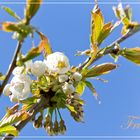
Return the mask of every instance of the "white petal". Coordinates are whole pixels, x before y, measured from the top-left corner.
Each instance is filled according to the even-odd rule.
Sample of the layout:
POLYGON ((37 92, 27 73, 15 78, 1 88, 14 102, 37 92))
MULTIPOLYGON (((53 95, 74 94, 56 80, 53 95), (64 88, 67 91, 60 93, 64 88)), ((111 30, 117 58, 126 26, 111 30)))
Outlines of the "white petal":
POLYGON ((59 75, 58 79, 60 83, 66 82, 67 81, 69 77, 66 75, 59 75))
POLYGON ((19 66, 15 67, 15 69, 13 71, 13 75, 20 75, 24 69, 24 67, 22 66, 20 67, 19 66))
POLYGON ((18 100, 16 96, 12 95, 10 96, 9 97, 11 102, 18 102, 18 100))
POLYGON ((45 75, 46 67, 46 66, 44 62, 40 61, 35 61, 32 66, 31 69, 32 74, 37 77, 39 77, 43 75, 44 73, 45 75))
POLYGON ((66 57, 63 53, 59 52, 55 52, 55 53, 48 55, 46 59, 48 60, 44 61, 47 67, 49 72, 52 73, 64 74, 68 72, 70 68, 69 61, 67 57, 67 55, 66 57), (63 64, 62 67, 59 67, 60 62, 61 63, 63 64))
POLYGON ((31 68, 33 64, 32 60, 28 60, 30 61, 25 62, 25 65, 27 69, 31 69, 31 68))
POLYGON ((71 94, 71 93, 75 92, 75 89, 73 85, 66 82, 64 85, 63 87, 62 85, 62 88, 63 92, 67 94, 71 94))
POLYGON ((82 75, 78 72, 75 72, 73 75, 73 79, 76 81, 80 81, 82 79, 82 75))
POLYGON ((11 84, 7 84, 4 88, 3 93, 5 96, 10 96, 11 94, 10 90, 9 89, 11 86, 11 84))

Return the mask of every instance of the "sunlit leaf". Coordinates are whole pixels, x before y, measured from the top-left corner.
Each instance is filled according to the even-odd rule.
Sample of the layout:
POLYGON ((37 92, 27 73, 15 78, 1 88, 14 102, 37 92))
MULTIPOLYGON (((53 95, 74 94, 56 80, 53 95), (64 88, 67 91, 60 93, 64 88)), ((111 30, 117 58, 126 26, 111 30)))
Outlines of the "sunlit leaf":
POLYGON ((43 48, 38 47, 34 48, 36 47, 32 47, 24 57, 23 57, 21 61, 24 62, 28 61, 35 58, 36 57, 40 55, 43 50, 41 49, 43 48))
POLYGON ((128 4, 124 10, 127 18, 131 21, 132 17, 132 9, 128 4))
POLYGON ((86 86, 85 82, 81 81, 77 84, 79 85, 76 87, 76 92, 81 95, 82 95, 84 91, 86 86))
POLYGON ((41 40, 39 46, 40 49, 44 50, 46 56, 47 55, 52 53, 52 48, 50 46, 49 40, 48 39, 43 33, 39 32, 39 33, 41 40))
POLYGON ((25 18, 27 25, 33 17, 37 12, 42 2, 42 0, 35 0, 37 1, 33 0, 26 0, 26 5, 25 14, 25 18))
POLYGON ((16 136, 18 136, 18 132, 19 133, 17 129, 13 126, 7 125, 8 126, 0 127, 0 134, 10 134, 16 136))
POLYGON ((0 122, 0 127, 2 127, 16 123, 16 122, 26 120, 29 116, 30 118, 31 114, 24 110, 19 110, 18 112, 18 105, 15 106, 9 109, 7 109, 7 113, 6 114, 2 119, 0 122))
POLYGON ((91 27, 91 40, 92 44, 96 43, 102 29, 104 24, 104 19, 102 14, 98 6, 99 5, 95 5, 95 6, 92 12, 92 16, 91 27))
POLYGON ((10 22, 6 21, 8 22, 3 22, 2 25, 2 30, 8 32, 16 32, 14 31, 19 32, 20 32, 20 30, 17 24, 18 23, 12 22, 10 22))
POLYGON ((22 100, 19 101, 23 104, 35 104, 37 102, 37 98, 33 96, 34 97, 30 97, 26 99, 22 100))
POLYGON ((104 18, 102 13, 99 8, 97 4, 96 4, 92 12, 91 27, 91 41, 92 47, 97 46, 98 46, 103 42, 106 37, 108 37, 108 35, 112 32, 114 28, 118 26, 116 23, 113 27, 113 25, 112 22, 106 23, 105 25, 104 20, 104 18))
POLYGON ((22 19, 13 11, 13 10, 8 7, 4 6, 2 6, 2 10, 3 9, 10 15, 19 21, 22 19))
POLYGON ((118 7, 115 7, 114 5, 113 9, 115 14, 117 18, 122 19, 125 17, 126 17, 126 15, 124 9, 121 2, 120 4, 119 2, 118 7))
POLYGON ((106 24, 105 24, 102 29, 97 41, 100 45, 104 39, 111 33, 112 29, 113 26, 111 22, 110 22, 106 24))
POLYGON ((109 73, 110 71, 117 68, 117 65, 116 65, 112 63, 102 63, 104 64, 96 65, 86 71, 84 75, 86 77, 93 77, 98 76, 109 73))
POLYGON ((124 26, 122 28, 122 35, 124 35, 130 31, 130 29, 132 29, 138 25, 138 23, 136 22, 131 21, 132 19, 132 10, 131 9, 127 4, 126 8, 123 8, 122 3, 120 3, 119 2, 118 7, 113 7, 114 12, 117 18, 119 18, 119 19, 122 23, 124 26))
POLYGON ((134 48, 126 48, 121 51, 120 54, 127 59, 138 65, 140 65, 140 48, 138 47, 134 48))

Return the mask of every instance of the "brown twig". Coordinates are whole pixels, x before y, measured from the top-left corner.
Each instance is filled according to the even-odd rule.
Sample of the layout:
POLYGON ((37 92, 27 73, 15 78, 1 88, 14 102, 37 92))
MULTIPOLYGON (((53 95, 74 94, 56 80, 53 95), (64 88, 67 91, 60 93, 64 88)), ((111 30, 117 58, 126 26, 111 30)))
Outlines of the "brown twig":
POLYGON ((19 41, 18 40, 17 46, 15 52, 13 56, 13 58, 10 65, 5 78, 1 86, 0 87, 0 97, 2 94, 3 90, 9 79, 11 75, 13 70, 16 66, 16 62, 18 54, 19 53, 23 43, 23 40, 19 41))

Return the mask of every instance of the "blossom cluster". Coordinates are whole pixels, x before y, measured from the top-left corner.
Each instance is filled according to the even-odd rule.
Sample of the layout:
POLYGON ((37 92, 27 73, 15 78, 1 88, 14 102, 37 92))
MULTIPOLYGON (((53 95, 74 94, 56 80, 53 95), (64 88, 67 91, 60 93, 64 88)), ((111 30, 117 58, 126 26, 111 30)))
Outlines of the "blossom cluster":
MULTIPOLYGON (((26 99, 31 91, 30 88, 32 81, 30 76, 29 78, 29 74, 31 74, 38 78, 42 76, 47 72, 50 74, 56 73, 59 74, 59 81, 61 82, 65 82, 68 78, 68 76, 64 74, 67 73, 69 71, 70 67, 68 58, 62 53, 58 52, 57 52, 49 55, 48 55, 47 59, 44 59, 44 61, 38 61, 32 62, 32 60, 26 62, 24 66, 18 66, 13 70, 13 74, 14 76, 11 81, 10 84, 7 84, 4 89, 4 94, 7 96, 9 96, 11 101, 16 102, 19 100, 21 100, 26 99)), ((74 87, 70 84, 65 83, 64 88, 63 88, 65 92, 69 92, 74 91, 74 87)), ((74 75, 75 79, 76 78, 75 76, 77 75, 74 75)))
MULTIPOLYGON (((24 100, 30 97, 30 93, 32 93, 37 98, 43 95, 47 98, 47 97, 51 97, 50 102, 50 109, 51 107, 55 110, 62 108, 66 108, 70 111, 71 115, 75 120, 79 122, 83 120, 83 102, 80 98, 79 94, 76 92, 76 88, 78 84, 82 79, 82 75, 75 69, 70 68, 69 59, 63 53, 59 52, 56 52, 49 55, 42 61, 37 61, 33 62, 32 60, 25 62, 23 66, 18 66, 13 70, 13 74, 14 76, 10 82, 10 83, 5 86, 4 91, 3 91, 6 96, 9 96, 11 102, 18 102, 22 100, 24 100)), ((51 134, 55 134, 56 130, 55 125, 53 125, 53 120, 50 120, 50 121, 46 126, 46 122, 43 123, 45 129, 51 134)), ((43 122, 39 123, 38 119, 34 122, 34 126, 38 128, 42 123, 43 122)), ((41 116, 39 120, 43 121, 41 116)), ((58 121, 56 120, 55 119, 54 124, 58 121)), ((60 122, 63 121, 61 117, 60 122)), ((60 127, 65 128, 65 124, 63 127, 62 126, 60 127)), ((60 130, 62 129, 57 129, 60 130)))

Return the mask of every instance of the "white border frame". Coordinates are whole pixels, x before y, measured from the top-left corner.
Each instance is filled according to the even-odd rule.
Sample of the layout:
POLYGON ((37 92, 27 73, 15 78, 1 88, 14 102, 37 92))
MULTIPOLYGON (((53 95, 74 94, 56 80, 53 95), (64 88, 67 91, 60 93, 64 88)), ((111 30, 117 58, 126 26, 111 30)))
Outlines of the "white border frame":
MULTIPOLYGON (((140 140, 140 136, 125 136, 119 135, 121 136, 115 135, 117 136, 113 135, 106 135, 102 136, 104 135, 98 136, 100 135, 92 136, 87 136, 83 135, 85 136, 18 136, 13 139, 47 139, 45 138, 50 139, 115 139, 113 140, 118 139, 127 139, 127 140, 131 139, 135 140, 133 139, 138 139, 140 140)), ((78 1, 80 2, 69 1, 65 2, 61 1, 57 2, 58 1, 47 1, 49 2, 44 2, 41 4, 48 5, 68 5, 66 4, 71 5, 94 5, 95 3, 96 2, 92 2, 88 1, 90 2, 78 1)), ((19 5, 19 4, 23 5, 27 3, 24 1, 19 1, 21 2, 15 1, 16 2, 12 1, 3 2, 5 1, 1 2, 0 3, 1 4, 12 5, 14 4, 19 5)), ((140 1, 140 0, 139 1, 139 2, 137 1, 127 1, 121 2, 124 4, 129 4, 133 5, 140 4, 140 1)), ((119 2, 119 1, 117 2, 114 1, 110 2, 98 2, 98 4, 103 5, 118 4, 119 2)), ((34 4, 37 4, 37 2, 34 2, 34 4)), ((0 137, 0 138, 4 138, 2 137, 0 137)))

